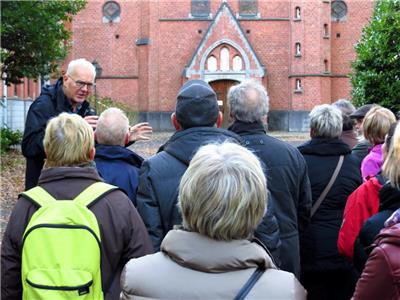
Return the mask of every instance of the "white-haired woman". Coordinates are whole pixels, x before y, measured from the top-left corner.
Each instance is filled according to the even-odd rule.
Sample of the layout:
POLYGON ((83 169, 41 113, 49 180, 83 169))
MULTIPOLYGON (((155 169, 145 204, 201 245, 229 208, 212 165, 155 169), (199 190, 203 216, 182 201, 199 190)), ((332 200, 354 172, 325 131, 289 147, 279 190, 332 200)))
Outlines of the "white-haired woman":
POLYGON ((300 146, 299 149, 306 161, 312 190, 312 213, 311 224, 301 237, 301 256, 302 270, 301 281, 309 293, 309 299, 333 299, 337 300, 350 298, 354 289, 356 277, 349 263, 339 255, 337 248, 338 233, 342 222, 343 213, 347 198, 362 182, 360 171, 357 161, 352 155, 349 146, 339 139, 342 131, 342 115, 340 111, 332 106, 327 104, 314 107, 310 114, 310 132, 311 140, 300 146))
POLYGON ((236 144, 224 143, 225 144, 203 146, 193 158, 180 183, 179 202, 183 219, 183 228, 169 231, 162 243, 160 252, 138 259, 133 259, 126 265, 121 280, 122 293, 120 299, 147 298, 184 299, 234 299, 256 269, 262 274, 248 294, 248 298, 271 299, 306 299, 306 293, 293 274, 277 270, 268 253, 259 245, 251 241, 252 235, 264 214, 266 206, 266 180, 259 161, 250 151, 236 144))

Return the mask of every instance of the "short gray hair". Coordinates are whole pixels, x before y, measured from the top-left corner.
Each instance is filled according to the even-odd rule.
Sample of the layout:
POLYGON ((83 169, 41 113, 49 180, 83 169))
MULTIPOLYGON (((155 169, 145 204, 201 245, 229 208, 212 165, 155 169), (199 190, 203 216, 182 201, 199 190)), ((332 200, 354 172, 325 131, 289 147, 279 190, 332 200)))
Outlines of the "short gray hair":
POLYGON ((95 133, 97 142, 100 144, 125 146, 125 137, 129 130, 129 121, 124 112, 118 108, 112 107, 104 111, 99 117, 98 122, 95 133))
POLYGON ((179 201, 183 219, 183 224, 186 229, 205 235, 213 239, 221 240, 244 239, 250 237, 260 222, 267 204, 266 185, 266 179, 260 163, 256 156, 250 151, 240 145, 226 142, 221 144, 211 144, 201 147, 192 159, 188 168, 181 179, 179 193, 179 201))
POLYGON ((321 105, 315 106, 309 115, 310 119, 310 128, 313 134, 313 137, 332 138, 337 138, 341 136, 342 130, 342 112, 333 106, 326 104, 321 105))
POLYGON ((345 99, 339 99, 333 103, 332 104, 335 108, 339 109, 343 114, 348 115, 349 115, 355 111, 355 107, 354 106, 349 100, 345 99))
POLYGON ((266 89, 265 90, 264 86, 257 82, 252 80, 248 80, 241 83, 230 88, 228 94, 228 99, 231 115, 236 119, 240 121, 253 123, 251 122, 261 121, 268 114, 269 106, 269 100, 266 89))
POLYGON ((96 75, 96 70, 93 64, 87 60, 83 58, 79 58, 81 59, 72 60, 68 65, 67 71, 66 74, 69 75, 73 75, 75 72, 76 68, 80 67, 87 68, 92 72, 93 76, 94 79, 96 75))

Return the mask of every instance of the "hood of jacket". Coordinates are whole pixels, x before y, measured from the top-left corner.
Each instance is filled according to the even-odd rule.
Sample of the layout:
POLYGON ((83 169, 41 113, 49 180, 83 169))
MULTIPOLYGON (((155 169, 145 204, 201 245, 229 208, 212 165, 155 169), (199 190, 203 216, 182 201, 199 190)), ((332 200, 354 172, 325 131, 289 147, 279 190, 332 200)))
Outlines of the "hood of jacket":
POLYGON ((212 127, 195 127, 174 133, 167 143, 160 147, 159 152, 164 151, 168 153, 180 161, 187 165, 189 165, 191 159, 200 146, 205 145, 211 142, 214 143, 222 142, 226 141, 230 141, 234 143, 241 144, 241 138, 233 132, 228 131, 224 129, 212 127))
POLYGON ((39 178, 39 185, 44 184, 55 181, 66 179, 89 179, 97 181, 104 181, 100 177, 96 169, 94 164, 88 165, 80 167, 81 166, 71 167, 55 167, 47 168, 43 169, 39 178))
POLYGON ((112 160, 122 160, 126 162, 139 168, 143 162, 143 158, 132 151, 124 147, 120 146, 111 145, 97 144, 96 146, 96 150, 95 159, 112 160))
POLYGON ((260 266, 266 269, 272 268, 277 269, 268 254, 261 246, 247 240, 217 241, 198 233, 181 230, 170 230, 164 239, 161 245, 161 251, 175 262, 184 267, 207 273, 221 273, 241 269, 245 269, 260 266))
POLYGON ((380 202, 379 209, 380 211, 387 210, 393 210, 393 211, 400 207, 400 191, 397 189, 391 186, 389 182, 382 186, 382 187, 380 191, 379 192, 379 198, 380 202))
POLYGON ((343 155, 350 154, 351 150, 349 146, 341 140, 337 138, 313 138, 298 147, 299 151, 304 155, 330 156, 337 155, 343 155))

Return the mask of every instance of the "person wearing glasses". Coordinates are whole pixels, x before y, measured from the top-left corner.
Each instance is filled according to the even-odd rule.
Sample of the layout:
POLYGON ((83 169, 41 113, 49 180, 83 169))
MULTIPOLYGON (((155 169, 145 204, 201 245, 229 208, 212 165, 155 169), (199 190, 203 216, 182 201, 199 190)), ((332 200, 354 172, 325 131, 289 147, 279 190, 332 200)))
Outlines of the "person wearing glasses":
POLYGON ((40 174, 44 164, 45 154, 43 146, 43 141, 46 125, 49 119, 53 118, 63 112, 78 114, 86 120, 92 128, 96 128, 98 118, 95 111, 90 106, 86 99, 90 94, 94 86, 96 72, 94 67, 90 62, 83 58, 74 60, 69 63, 66 73, 53 85, 47 85, 43 87, 40 95, 32 104, 29 109, 26 121, 22 145, 22 152, 26 159, 25 189, 27 190, 37 185, 40 174))

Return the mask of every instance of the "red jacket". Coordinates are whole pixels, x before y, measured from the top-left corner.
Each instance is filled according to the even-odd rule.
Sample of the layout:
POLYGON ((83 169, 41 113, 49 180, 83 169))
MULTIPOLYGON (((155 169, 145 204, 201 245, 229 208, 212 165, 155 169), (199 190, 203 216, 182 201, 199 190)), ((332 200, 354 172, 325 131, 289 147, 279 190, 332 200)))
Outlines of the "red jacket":
POLYGON ((353 260, 354 243, 361 229, 364 222, 373 215, 379 212, 379 192, 382 186, 382 185, 376 177, 372 177, 365 182, 360 186, 348 197, 345 208, 343 218, 343 222, 339 233, 337 245, 339 253, 347 258, 351 261, 353 260))
POLYGON ((383 229, 377 237, 374 244, 376 246, 370 255, 364 270, 357 284, 353 299, 372 300, 379 299, 392 300, 396 300, 400 299, 400 224, 397 224, 391 227, 383 229))

